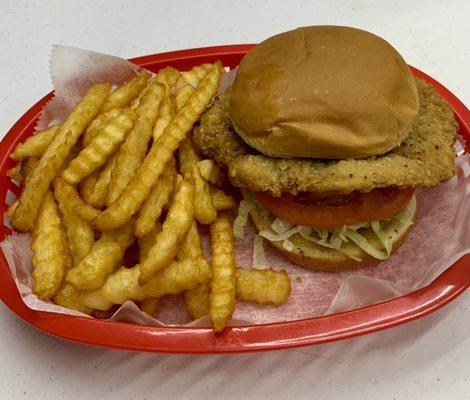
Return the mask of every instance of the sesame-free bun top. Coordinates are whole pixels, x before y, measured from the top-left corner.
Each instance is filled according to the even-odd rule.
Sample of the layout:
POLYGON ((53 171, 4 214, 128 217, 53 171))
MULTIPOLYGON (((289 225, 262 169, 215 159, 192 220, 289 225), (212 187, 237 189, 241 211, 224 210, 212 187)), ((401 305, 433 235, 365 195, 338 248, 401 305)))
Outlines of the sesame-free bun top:
POLYGON ((368 32, 354 28, 335 26, 313 26, 300 28, 271 37, 255 47, 241 61, 231 92, 229 113, 235 129, 245 142, 262 153, 275 157, 302 157, 332 159, 359 158, 382 154, 399 145, 408 134, 418 112, 418 98, 416 84, 409 68, 401 56, 388 42, 368 32))

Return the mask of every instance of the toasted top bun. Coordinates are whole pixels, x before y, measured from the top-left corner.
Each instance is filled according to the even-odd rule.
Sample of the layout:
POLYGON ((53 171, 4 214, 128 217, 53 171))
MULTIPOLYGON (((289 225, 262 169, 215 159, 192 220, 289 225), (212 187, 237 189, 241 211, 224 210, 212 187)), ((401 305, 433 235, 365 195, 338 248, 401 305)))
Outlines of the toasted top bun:
POLYGON ((245 56, 241 62, 232 88, 230 102, 230 115, 235 129, 245 142, 262 153, 275 157, 302 157, 332 159, 359 158, 382 154, 399 145, 407 135, 417 115, 419 105, 416 85, 410 70, 401 56, 389 43, 377 36, 363 30, 337 26, 312 26, 289 31, 272 37, 259 44, 245 56))

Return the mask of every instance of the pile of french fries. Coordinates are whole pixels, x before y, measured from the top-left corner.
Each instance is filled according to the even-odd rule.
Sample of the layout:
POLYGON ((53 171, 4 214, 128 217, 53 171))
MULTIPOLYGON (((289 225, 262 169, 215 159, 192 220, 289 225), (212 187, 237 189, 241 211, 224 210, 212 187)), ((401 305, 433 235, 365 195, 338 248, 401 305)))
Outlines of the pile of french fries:
POLYGON ((24 183, 22 194, 8 211, 12 226, 19 232, 30 232, 32 236, 34 293, 43 300, 51 300, 61 306, 97 316, 128 300, 136 301, 144 312, 154 316, 160 297, 171 294, 183 294, 188 312, 194 319, 209 315, 214 331, 222 331, 233 314, 236 300, 280 304, 288 299, 291 289, 290 281, 285 271, 236 268, 231 221, 225 212, 235 206, 234 199, 221 189, 228 181, 223 171, 211 160, 202 160, 193 147, 191 140, 191 130, 215 95, 224 70, 220 62, 212 64, 201 64, 184 73, 168 66, 154 75, 144 72, 112 91, 109 83, 94 84, 63 123, 36 134, 17 146, 10 156, 19 163, 8 173, 11 177, 24 183), (197 225, 210 225, 212 255, 210 265, 203 254, 197 225), (125 266, 126 252, 136 241, 139 249, 139 264, 125 266))

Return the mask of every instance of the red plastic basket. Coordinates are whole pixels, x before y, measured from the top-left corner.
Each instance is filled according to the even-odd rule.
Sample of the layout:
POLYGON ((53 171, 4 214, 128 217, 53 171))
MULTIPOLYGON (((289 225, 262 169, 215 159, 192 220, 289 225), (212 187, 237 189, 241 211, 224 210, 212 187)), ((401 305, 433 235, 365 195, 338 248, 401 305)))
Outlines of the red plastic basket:
MULTIPOLYGON (((22 301, 5 259, 4 254, 0 251, 0 298, 12 311, 34 327, 58 337, 72 341, 107 347, 145 351, 175 353, 224 353, 256 351, 286 348, 328 342, 352 337, 376 331, 417 319, 438 309, 454 299, 470 286, 470 254, 462 257, 428 286, 407 295, 374 305, 351 311, 322 317, 295 321, 249 326, 231 327, 216 335, 209 328, 168 327, 152 327, 34 311, 26 307, 22 301)), ((254 45, 245 44, 185 50, 140 57, 129 61, 154 71, 168 65, 181 69, 188 69, 194 65, 219 59, 227 66, 236 67, 242 58, 254 45)), ((29 109, 10 130, 0 145, 0 191, 2 222, 7 208, 6 199, 9 190, 18 195, 19 190, 4 173, 15 163, 7 157, 15 145, 32 134, 38 117, 45 103, 54 96, 50 92, 29 109)), ((460 134, 466 138, 468 153, 470 140, 470 112, 453 94, 436 81, 413 67, 414 74, 434 85, 453 108, 460 127, 460 134)), ((2 223, 0 227, 0 241, 12 231, 2 223)))

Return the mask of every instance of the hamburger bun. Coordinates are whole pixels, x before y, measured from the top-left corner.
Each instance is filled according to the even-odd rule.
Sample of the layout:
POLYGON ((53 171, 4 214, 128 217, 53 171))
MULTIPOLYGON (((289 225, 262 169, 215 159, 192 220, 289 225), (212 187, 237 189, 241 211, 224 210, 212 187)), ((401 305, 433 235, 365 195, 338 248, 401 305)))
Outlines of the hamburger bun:
MULTIPOLYGON (((305 239, 299 234, 295 234, 288 239, 295 245, 293 251, 288 251, 282 246, 282 242, 269 242, 273 247, 294 263, 305 268, 321 271, 330 272, 367 267, 378 263, 381 261, 365 253, 362 249, 350 242, 343 243, 342 247, 356 257, 361 259, 361 261, 357 261, 334 249, 330 249, 311 242, 305 239)), ((392 253, 402 244, 413 226, 405 226, 395 218, 382 228, 386 236, 391 238, 393 244, 392 253)), ((261 212, 260 207, 256 207, 250 212, 251 219, 258 232, 265 230, 270 230, 270 226, 273 221, 274 217, 261 212)), ((380 248, 381 244, 371 228, 361 231, 361 234, 366 237, 373 246, 380 248)), ((416 199, 414 195, 405 210, 414 220, 416 215, 416 199)))
POLYGON ((300 28, 271 37, 258 45, 245 56, 241 62, 232 88, 229 106, 230 117, 236 131, 247 144, 266 155, 274 157, 300 157, 332 159, 361 158, 385 153, 399 145, 407 136, 418 113, 418 96, 415 82, 408 66, 400 55, 388 42, 368 32, 354 28, 335 26, 314 26, 300 28))

